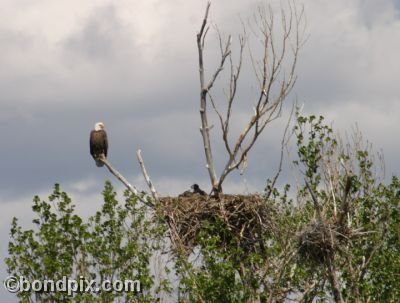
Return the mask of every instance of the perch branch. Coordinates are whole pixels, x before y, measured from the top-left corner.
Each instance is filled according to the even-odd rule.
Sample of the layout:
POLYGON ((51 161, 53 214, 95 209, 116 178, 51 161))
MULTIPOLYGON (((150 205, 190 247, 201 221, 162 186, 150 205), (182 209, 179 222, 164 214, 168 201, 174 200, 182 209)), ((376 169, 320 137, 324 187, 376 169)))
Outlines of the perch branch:
POLYGON ((152 208, 154 208, 154 204, 153 203, 148 201, 141 197, 140 198, 139 192, 136 188, 127 181, 125 177, 114 168, 112 166, 104 156, 101 156, 99 159, 108 169, 110 172, 112 174, 126 186, 129 191, 133 194, 143 203, 148 206, 152 208))
POLYGON ((156 201, 160 200, 157 192, 148 174, 147 173, 142 156, 141 157, 141 152, 140 148, 137 152, 137 156, 143 175, 150 190, 153 198, 156 201))

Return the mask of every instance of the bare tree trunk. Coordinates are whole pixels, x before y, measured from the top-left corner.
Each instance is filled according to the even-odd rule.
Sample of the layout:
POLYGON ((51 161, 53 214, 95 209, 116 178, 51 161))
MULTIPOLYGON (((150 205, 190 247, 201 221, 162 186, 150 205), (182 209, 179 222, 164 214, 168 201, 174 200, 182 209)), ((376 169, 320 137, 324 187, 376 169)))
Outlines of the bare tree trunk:
POLYGON ((334 254, 333 254, 329 256, 328 261, 328 274, 330 283, 332 287, 333 296, 336 303, 342 303, 344 302, 337 279, 335 262, 334 261, 334 254))
POLYGON ((204 45, 204 40, 208 30, 208 28, 206 28, 208 15, 211 2, 209 1, 207 5, 206 11, 200 31, 197 35, 197 42, 199 58, 199 64, 200 84, 201 88, 200 97, 200 109, 201 123, 202 125, 200 130, 202 135, 204 148, 205 150, 206 162, 207 162, 206 166, 208 170, 213 189, 213 191, 219 191, 218 186, 218 181, 216 175, 212 154, 210 138, 209 132, 210 128, 208 123, 206 107, 207 105, 207 94, 212 85, 213 84, 206 86, 205 82, 204 69, 203 53, 204 45))

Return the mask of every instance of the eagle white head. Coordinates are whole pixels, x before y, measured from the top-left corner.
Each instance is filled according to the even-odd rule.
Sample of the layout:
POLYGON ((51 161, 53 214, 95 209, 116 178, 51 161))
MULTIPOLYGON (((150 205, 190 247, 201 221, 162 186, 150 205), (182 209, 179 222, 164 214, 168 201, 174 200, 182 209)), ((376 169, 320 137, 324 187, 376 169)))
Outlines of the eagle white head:
POLYGON ((95 124, 94 129, 95 131, 104 130, 104 123, 102 122, 98 122, 96 123, 95 124))

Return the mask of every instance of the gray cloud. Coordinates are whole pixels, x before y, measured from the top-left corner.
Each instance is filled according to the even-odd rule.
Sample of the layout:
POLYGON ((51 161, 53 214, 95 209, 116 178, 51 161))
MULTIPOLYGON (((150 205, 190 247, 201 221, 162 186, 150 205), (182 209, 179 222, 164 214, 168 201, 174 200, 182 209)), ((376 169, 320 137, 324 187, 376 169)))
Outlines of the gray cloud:
POLYGON ((77 34, 73 35, 66 40, 66 48, 74 53, 82 56, 83 61, 111 60, 117 55, 119 51, 130 47, 123 44, 129 40, 124 38, 124 28, 117 15, 117 9, 112 5, 111 5, 97 9, 89 18, 83 29, 77 34))
MULTIPOLYGON (((112 179, 106 170, 96 168, 88 152, 88 133, 96 121, 104 121, 110 137, 110 161, 134 183, 143 186, 135 155, 137 148, 142 148, 147 167, 161 193, 176 194, 186 189, 195 181, 208 190, 209 185, 199 130, 200 122, 198 111, 199 91, 197 57, 195 36, 203 16, 205 3, 189 1, 137 1, 103 2, 101 6, 94 5, 92 1, 61 1, 55 6, 52 1, 26 1, 24 8, 13 1, 6 2, 0 16, 0 138, 1 146, 0 179, 0 210, 2 222, 9 221, 11 215, 16 215, 29 225, 31 197, 38 193, 49 193, 54 182, 60 182, 82 205, 81 213, 88 214, 87 203, 95 203, 106 179, 112 179)), ((400 60, 397 54, 400 47, 398 1, 373 1, 306 1, 309 38, 300 55, 297 84, 294 91, 305 112, 325 115, 340 130, 348 129, 357 122, 366 137, 385 152, 389 172, 398 174, 400 170, 396 155, 400 144, 394 140, 399 132, 398 115, 400 111, 398 76, 400 60)), ((227 180, 226 190, 234 192, 262 190, 266 179, 275 172, 279 155, 279 144, 285 120, 278 120, 265 132, 250 155, 248 169, 243 177, 236 173, 227 180)), ((224 33, 239 33, 241 28, 240 18, 247 20, 258 1, 225 1, 213 2, 211 17, 224 33)), ((239 92, 238 109, 233 130, 237 133, 248 115, 257 88, 249 66, 244 72, 239 92)), ((210 72, 218 59, 216 34, 210 31, 206 65, 210 72)), ((213 141, 217 166, 219 172, 227 159, 215 126, 213 141)), ((1 239, 7 241, 7 225, 2 225, 1 239)), ((214 95, 223 103, 223 92, 217 90, 214 95)), ((286 176, 281 182, 289 181, 286 176)))
MULTIPOLYGON (((199 131, 197 55, 195 44, 195 34, 203 14, 203 5, 178 2, 168 5, 157 2, 141 6, 147 14, 129 11, 127 4, 105 4, 101 6, 84 5, 85 10, 75 18, 73 25, 54 28, 63 34, 57 37, 50 30, 43 32, 45 21, 37 32, 32 25, 0 26, 1 58, 4 69, 0 72, 1 102, 0 122, 4 131, 0 134, 1 140, 9 143, 3 149, 3 172, 0 176, 2 193, 23 194, 56 182, 70 182, 78 177, 84 178, 99 174, 87 153, 87 136, 92 125, 99 120, 104 121, 110 134, 112 160, 127 174, 133 166, 134 152, 138 147, 143 148, 148 163, 155 178, 187 177, 207 179, 199 131), (27 184, 21 190, 20 183, 27 184)), ((329 5, 329 12, 319 2, 308 2, 306 8, 310 37, 300 55, 299 78, 295 92, 300 101, 305 103, 307 112, 317 111, 328 116, 337 117, 336 110, 350 104, 363 104, 365 116, 350 113, 349 118, 358 117, 360 124, 369 120, 375 109, 384 112, 390 102, 398 102, 397 73, 400 63, 395 52, 398 48, 397 15, 392 13, 390 3, 375 11, 373 1, 361 5, 342 2, 329 5), (380 21, 382 16, 391 16, 384 22, 380 21)), ((223 32, 240 31, 239 17, 247 18, 249 9, 254 9, 254 3, 238 2, 227 11, 221 9, 222 4, 213 6, 212 20, 220 25, 223 32)), ((245 72, 239 93, 238 118, 245 117, 253 101, 255 86, 250 67, 245 72)), ((279 138, 274 134, 272 145, 269 132, 259 143, 259 150, 271 150, 270 146, 279 142, 279 138)), ((225 159, 223 147, 215 143, 218 168, 222 169, 225 159)), ((393 144, 379 134, 379 128, 372 132, 392 154, 393 144)), ((218 58, 211 51, 207 53, 207 67, 212 67, 218 58)), ((264 156, 259 156, 256 149, 253 154, 258 168, 264 156)), ((212 31, 209 38, 210 47, 217 47, 212 31)), ((344 123, 343 114, 337 122, 339 127, 344 123)), ((267 155, 268 159, 276 160, 272 153, 267 155)), ((222 93, 216 93, 222 102, 222 93)), ((215 130, 216 142, 219 135, 215 130)), ((236 134, 243 126, 238 126, 236 134)))
MULTIPOLYGON (((72 181, 78 172, 81 177, 99 174, 94 168, 87 153, 87 135, 94 122, 101 120, 105 122, 110 134, 112 156, 117 166, 132 168, 135 148, 142 147, 155 178, 197 176, 207 179, 199 131, 197 59, 194 35, 202 16, 203 5, 183 5, 179 15, 177 9, 179 3, 169 6, 156 2, 144 8, 159 18, 145 18, 136 14, 124 15, 126 7, 113 4, 86 8, 86 14, 80 14, 75 25, 55 40, 38 31, 7 28, 0 31, 0 41, 7 46, 2 49, 5 68, 0 72, 2 92, 0 120, 6 132, 0 134, 2 140, 10 143, 3 149, 4 171, 12 172, 0 175, 2 192, 12 194, 28 192, 56 181, 72 181), (138 21, 148 22, 148 31, 143 32, 143 26, 138 21), (19 180, 27 186, 22 189, 17 186, 19 180)), ((388 5, 375 12, 372 3, 359 6, 354 4, 331 4, 328 12, 319 4, 313 2, 306 6, 310 36, 300 56, 299 77, 295 92, 301 102, 305 102, 307 111, 317 110, 328 116, 335 117, 334 108, 360 101, 366 107, 385 109, 388 103, 397 100, 396 72, 400 63, 395 55, 397 39, 391 39, 391 35, 397 35, 395 29, 399 21, 393 13, 388 12, 392 6, 388 5), (382 15, 388 15, 392 18, 383 23, 379 21, 382 15), (370 20, 374 26, 370 28, 359 20, 370 20)), ((239 22, 232 15, 243 18, 254 4, 246 5, 240 1, 227 12, 216 6, 212 12, 212 21, 221 23, 222 32, 229 32, 231 27, 240 32, 239 22)), ((242 100, 238 103, 239 117, 246 115, 254 97, 254 78, 249 67, 245 72, 239 94, 242 100)), ((215 142, 217 165, 221 170, 225 160, 223 147, 215 142)), ((271 143, 267 132, 265 142, 259 142, 260 148, 270 149, 271 143)), ((208 56, 207 67, 211 67, 218 58, 210 52, 208 56)), ((215 38, 210 32, 209 47, 217 47, 215 38)), ((274 137, 275 146, 280 138, 274 137)), ((243 125, 237 127, 237 134, 243 125)), ((217 143, 219 134, 215 131, 217 143)), ((259 157, 254 150, 253 157, 259 157)))

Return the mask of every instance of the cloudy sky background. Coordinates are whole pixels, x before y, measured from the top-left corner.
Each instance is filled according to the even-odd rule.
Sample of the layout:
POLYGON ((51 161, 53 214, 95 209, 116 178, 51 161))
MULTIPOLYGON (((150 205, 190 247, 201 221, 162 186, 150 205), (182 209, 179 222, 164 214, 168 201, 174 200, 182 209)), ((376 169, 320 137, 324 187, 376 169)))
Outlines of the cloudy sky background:
MULTIPOLYGON (((32 197, 37 194, 45 199, 57 181, 72 197, 81 215, 88 216, 101 201, 100 193, 107 178, 118 184, 107 171, 96 167, 88 152, 88 133, 96 121, 104 121, 108 132, 110 143, 109 158, 112 164, 140 188, 143 184, 135 153, 140 146, 148 169, 160 193, 164 195, 175 195, 196 182, 208 190, 208 179, 199 129, 200 121, 198 112, 199 92, 197 53, 195 37, 203 18, 206 1, 173 0, 169 1, 105 0, 94 1, 84 0, 53 1, 49 0, 2 0, 0 15, 0 135, 1 148, 0 173, 0 222, 1 260, 7 255, 8 233, 12 217, 16 215, 24 226, 30 227, 32 197)), ((384 152, 387 176, 400 173, 400 165, 396 158, 400 145, 398 140, 400 105, 399 73, 400 69, 400 1, 396 0, 304 0, 308 39, 300 54, 297 72, 298 80, 290 100, 297 96, 298 102, 304 105, 303 113, 323 114, 340 131, 349 131, 356 123, 367 139, 384 152)), ((244 176, 234 175, 227 179, 225 190, 233 192, 261 191, 266 179, 273 174, 278 156, 279 143, 284 123, 283 119, 266 131, 250 155, 249 166, 244 176)), ((251 0, 215 0, 211 9, 211 20, 218 25, 222 33, 237 35, 240 31, 240 20, 248 20, 260 2, 251 0)), ((217 59, 215 33, 210 32, 206 67, 212 68, 217 59)), ((256 86, 249 75, 242 83, 241 96, 251 96, 256 86)), ((220 168, 224 163, 225 154, 217 148, 215 156, 220 168)), ((0 288, 0 297, 11 302, 13 297, 0 288)), ((0 262, 0 278, 6 277, 5 266, 0 262)), ((248 112, 242 106, 237 121, 248 112)))

